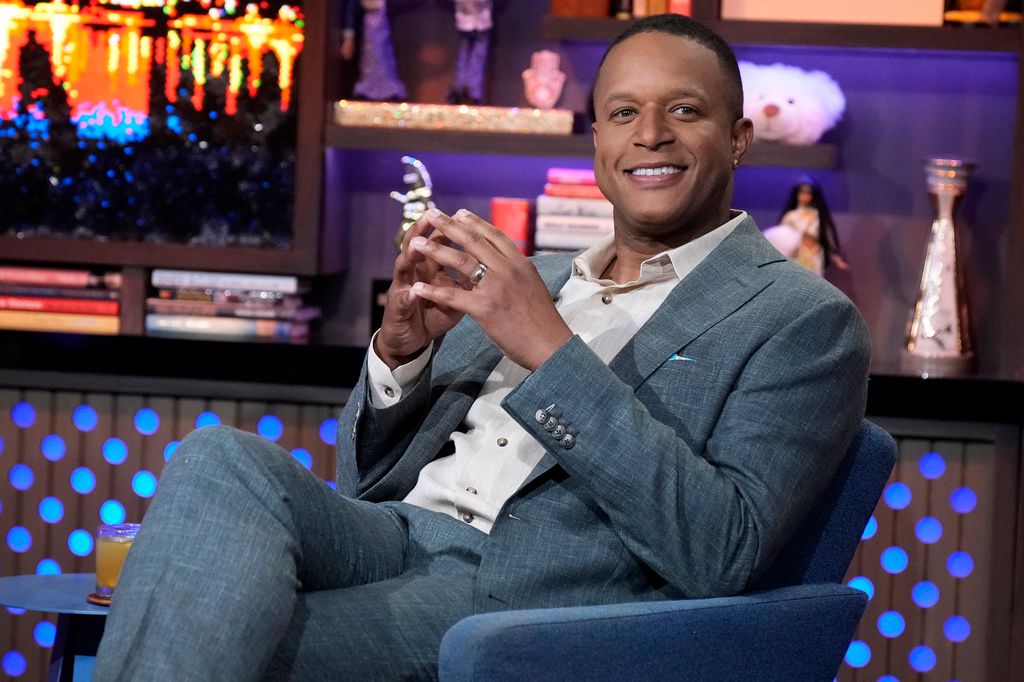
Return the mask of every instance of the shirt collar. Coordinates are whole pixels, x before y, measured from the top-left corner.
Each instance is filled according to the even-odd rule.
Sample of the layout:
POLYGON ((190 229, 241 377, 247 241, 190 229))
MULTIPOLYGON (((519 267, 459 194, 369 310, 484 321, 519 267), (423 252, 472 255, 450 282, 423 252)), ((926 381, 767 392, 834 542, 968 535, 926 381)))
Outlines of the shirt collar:
MULTIPOLYGON (((730 219, 722 225, 694 240, 646 259, 641 265, 640 276, 636 282, 626 284, 646 283, 655 280, 662 280, 673 276, 679 280, 683 279, 727 237, 748 215, 743 211, 733 211, 730 219)), ((573 260, 572 276, 591 281, 601 281, 600 276, 608 267, 615 255, 613 234, 603 237, 573 260)))

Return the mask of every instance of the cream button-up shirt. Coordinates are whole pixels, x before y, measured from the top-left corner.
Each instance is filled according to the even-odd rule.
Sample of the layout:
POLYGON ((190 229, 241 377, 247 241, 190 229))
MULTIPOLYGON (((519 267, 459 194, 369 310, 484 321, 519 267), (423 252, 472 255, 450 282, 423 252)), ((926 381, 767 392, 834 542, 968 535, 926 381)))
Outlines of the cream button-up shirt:
MULTIPOLYGON (((434 460, 421 470, 417 483, 403 501, 452 516, 488 533, 501 507, 525 480, 544 454, 544 448, 504 411, 500 402, 529 375, 529 371, 504 358, 498 362, 466 416, 463 431, 453 432, 454 453, 434 460)), ((643 261, 638 279, 621 284, 600 277, 614 257, 613 236, 607 236, 573 260, 571 275, 557 297, 556 307, 569 327, 606 363, 610 362, 665 300, 673 288, 710 254, 747 215, 741 211, 720 227, 691 242, 643 261)), ((432 351, 430 345, 419 357, 391 372, 373 351, 368 355, 369 391, 372 404, 379 409, 394 405, 427 366, 432 351)))

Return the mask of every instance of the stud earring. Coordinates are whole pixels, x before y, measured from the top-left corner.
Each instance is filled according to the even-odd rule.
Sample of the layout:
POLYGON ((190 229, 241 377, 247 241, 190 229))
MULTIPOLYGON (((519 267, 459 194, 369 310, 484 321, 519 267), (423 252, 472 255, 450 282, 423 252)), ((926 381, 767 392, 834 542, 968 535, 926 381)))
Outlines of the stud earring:
POLYGON ((732 167, 734 170, 738 167, 739 163, 739 159, 733 158, 732 161, 732 167))

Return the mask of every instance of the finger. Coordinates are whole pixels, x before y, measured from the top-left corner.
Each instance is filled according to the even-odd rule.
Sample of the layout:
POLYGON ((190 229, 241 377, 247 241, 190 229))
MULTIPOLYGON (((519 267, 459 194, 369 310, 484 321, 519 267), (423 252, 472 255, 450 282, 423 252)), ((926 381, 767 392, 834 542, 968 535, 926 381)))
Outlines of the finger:
POLYGON ((461 288, 448 286, 436 286, 423 282, 417 282, 411 287, 410 294, 416 297, 431 302, 440 308, 447 310, 454 310, 471 316, 477 307, 471 292, 461 288))
POLYGON ((501 252, 491 240, 483 222, 467 222, 461 218, 469 212, 461 208, 452 218, 439 212, 434 216, 429 210, 426 215, 432 226, 446 236, 450 241, 476 258, 478 262, 486 263, 489 267, 501 258, 501 252))
POLYGON ((456 278, 467 284, 478 267, 480 262, 466 251, 455 249, 437 240, 429 240, 421 236, 412 240, 409 248, 420 252, 431 262, 442 268, 446 268, 455 273, 456 278))
POLYGON ((500 230, 470 211, 460 208, 449 221, 435 227, 490 267, 494 259, 492 253, 505 258, 510 258, 521 254, 515 244, 500 230), (476 249, 473 245, 477 245, 480 249, 476 249))
POLYGON ((403 247, 395 261, 393 276, 393 282, 406 286, 410 285, 415 281, 417 265, 423 262, 424 258, 422 253, 408 247, 409 242, 414 238, 422 236, 431 229, 430 223, 422 217, 408 230, 403 243, 403 247))

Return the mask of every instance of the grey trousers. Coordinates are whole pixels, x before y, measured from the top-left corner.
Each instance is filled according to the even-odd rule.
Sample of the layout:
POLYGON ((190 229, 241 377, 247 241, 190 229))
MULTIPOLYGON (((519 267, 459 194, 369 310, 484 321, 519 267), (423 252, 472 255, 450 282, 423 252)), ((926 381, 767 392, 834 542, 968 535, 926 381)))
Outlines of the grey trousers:
POLYGON ((124 566, 94 668, 94 680, 223 680, 233 682, 258 679, 351 680, 434 679, 437 675, 437 652, 441 638, 452 624, 473 612, 473 583, 486 535, 450 517, 399 502, 376 504, 347 498, 330 489, 281 448, 258 436, 226 427, 207 427, 186 436, 163 472, 156 495, 124 566))

